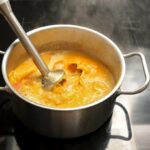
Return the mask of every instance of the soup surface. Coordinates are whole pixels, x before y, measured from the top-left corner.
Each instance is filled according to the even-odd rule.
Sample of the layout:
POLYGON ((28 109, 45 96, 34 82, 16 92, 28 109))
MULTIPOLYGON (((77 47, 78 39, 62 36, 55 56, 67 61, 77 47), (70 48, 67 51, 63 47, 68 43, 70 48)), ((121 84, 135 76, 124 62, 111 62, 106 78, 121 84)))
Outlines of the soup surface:
POLYGON ((30 58, 25 61, 9 73, 9 79, 12 85, 20 94, 37 103, 48 106, 52 107, 63 108, 69 108, 81 106, 91 103, 107 95, 113 88, 115 83, 112 74, 106 66, 100 62, 95 60, 84 54, 75 51, 67 50, 55 50, 51 51, 45 52, 41 54, 42 58, 51 70, 60 69, 64 69, 65 73, 64 77, 60 83, 55 86, 50 90, 46 90, 42 88, 41 79, 42 78, 40 73, 30 58))

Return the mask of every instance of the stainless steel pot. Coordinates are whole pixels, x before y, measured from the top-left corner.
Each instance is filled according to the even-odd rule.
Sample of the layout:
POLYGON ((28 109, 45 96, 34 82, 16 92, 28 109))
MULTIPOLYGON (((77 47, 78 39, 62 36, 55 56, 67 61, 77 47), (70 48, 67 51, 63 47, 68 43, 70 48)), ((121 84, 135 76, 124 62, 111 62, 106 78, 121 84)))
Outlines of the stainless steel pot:
POLYGON ((134 52, 129 54, 123 55, 118 47, 108 38, 102 34, 96 31, 84 27, 72 25, 53 25, 39 28, 29 32, 30 38, 36 47, 40 52, 49 50, 54 49, 58 49, 79 50, 89 54, 94 58, 102 61, 106 65, 107 65, 112 72, 116 81, 116 84, 114 88, 108 95, 101 99, 93 103, 83 106, 75 108, 60 109, 47 107, 33 102, 19 94, 12 86, 9 81, 8 76, 9 72, 13 69, 19 64, 29 57, 24 49, 18 40, 14 41, 9 47, 6 52, 1 51, 0 53, 4 55, 2 63, 2 73, 7 86, 1 87, 0 90, 4 90, 13 93, 11 102, 12 102, 13 111, 24 124, 31 129, 39 133, 50 137, 61 138, 69 138, 81 136, 89 133, 95 130, 101 126, 111 115, 113 110, 114 104, 116 97, 122 94, 136 94, 142 92, 148 86, 149 82, 149 75, 146 62, 143 54, 138 52, 134 52), (145 77, 145 81, 143 85, 137 89, 133 91, 122 91, 120 88, 122 82, 125 74, 125 58, 136 55, 140 57, 143 66, 145 77))

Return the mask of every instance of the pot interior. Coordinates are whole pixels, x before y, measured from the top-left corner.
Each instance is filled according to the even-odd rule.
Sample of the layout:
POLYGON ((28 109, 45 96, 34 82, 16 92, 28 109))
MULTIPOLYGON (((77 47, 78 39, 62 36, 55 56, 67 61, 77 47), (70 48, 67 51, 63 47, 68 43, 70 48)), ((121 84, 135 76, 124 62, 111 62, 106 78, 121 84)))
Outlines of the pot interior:
MULTIPOLYGON (((101 61, 111 70, 115 79, 116 83, 117 84, 122 74, 122 57, 120 52, 116 45, 111 42, 108 38, 97 32, 83 27, 73 26, 72 25, 68 26, 58 25, 60 26, 50 26, 37 29, 33 30, 30 34, 30 38, 39 52, 47 51, 57 49, 62 50, 60 49, 71 50, 78 50, 84 52, 92 57, 101 61)), ((7 60, 6 65, 7 76, 11 70, 12 70, 21 63, 27 58, 29 57, 25 50, 20 43, 21 42, 15 42, 10 46, 9 53, 7 60)))

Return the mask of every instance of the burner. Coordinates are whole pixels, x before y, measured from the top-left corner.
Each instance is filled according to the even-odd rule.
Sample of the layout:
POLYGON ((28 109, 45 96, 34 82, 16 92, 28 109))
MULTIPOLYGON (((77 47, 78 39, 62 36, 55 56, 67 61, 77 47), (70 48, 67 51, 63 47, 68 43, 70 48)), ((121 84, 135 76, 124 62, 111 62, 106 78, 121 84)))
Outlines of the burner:
POLYGON ((109 132, 107 132, 109 128, 111 123, 111 119, 108 120, 101 128, 94 132, 88 135, 82 137, 71 139, 55 139, 42 136, 37 134, 23 126, 22 123, 15 119, 15 137, 18 144, 21 149, 37 149, 35 150, 42 149, 47 150, 53 147, 53 149, 65 149, 70 150, 74 149, 77 150, 82 149, 91 150, 97 150, 101 148, 104 149, 107 147, 109 140, 109 132))

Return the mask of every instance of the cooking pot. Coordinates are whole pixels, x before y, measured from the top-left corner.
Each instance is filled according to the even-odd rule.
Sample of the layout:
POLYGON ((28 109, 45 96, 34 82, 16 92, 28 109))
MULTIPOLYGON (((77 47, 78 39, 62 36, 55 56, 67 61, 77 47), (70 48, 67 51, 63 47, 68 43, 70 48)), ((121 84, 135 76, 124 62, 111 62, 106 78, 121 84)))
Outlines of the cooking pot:
POLYGON ((79 26, 71 25, 53 25, 39 28, 31 31, 28 34, 30 38, 39 52, 47 51, 59 49, 72 50, 78 50, 82 51, 86 53, 95 59, 102 61, 111 71, 114 77, 116 82, 115 86, 109 94, 102 98, 92 103, 87 105, 74 108, 53 108, 49 107, 33 102, 28 99, 24 97, 14 89, 9 80, 8 77, 9 72, 29 57, 25 50, 22 46, 18 39, 11 44, 5 52, 1 51, 0 53, 4 55, 2 63, 2 73, 7 86, 3 87, 0 87, 0 90, 3 90, 12 93, 11 100, 13 110, 17 117, 29 128, 43 135, 51 137, 60 138, 71 138, 81 136, 89 133, 95 130, 101 126, 111 115, 113 111, 114 104, 116 97, 122 94, 136 94, 141 92, 146 89, 149 83, 149 75, 146 62, 144 57, 142 53, 136 52, 124 55, 117 46, 117 45, 104 35, 98 32, 88 28, 79 26), (142 63, 145 76, 145 81, 143 85, 137 89, 133 91, 124 91, 120 89, 121 84, 123 80, 125 73, 125 58, 133 56, 136 55, 140 57, 142 63))

